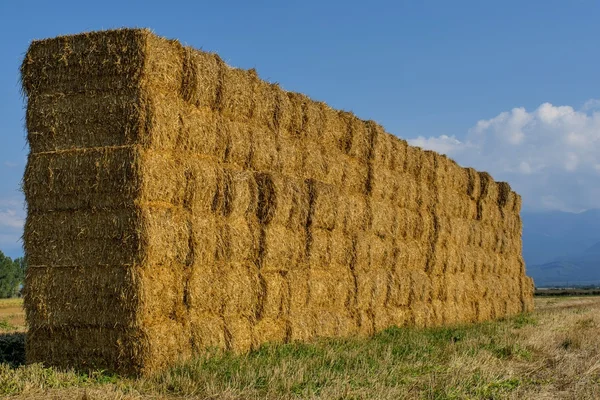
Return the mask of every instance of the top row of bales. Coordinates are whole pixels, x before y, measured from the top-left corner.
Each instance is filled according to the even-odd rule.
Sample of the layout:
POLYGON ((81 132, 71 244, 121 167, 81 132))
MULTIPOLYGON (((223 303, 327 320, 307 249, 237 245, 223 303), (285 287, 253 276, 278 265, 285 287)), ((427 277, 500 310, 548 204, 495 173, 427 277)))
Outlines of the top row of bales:
MULTIPOLYGON (((367 173, 375 177, 371 186, 362 188, 376 197, 396 196, 403 174, 443 193, 460 193, 478 204, 475 211, 462 210, 461 215, 474 215, 475 219, 494 219, 499 214, 520 212, 520 198, 504 183, 494 184, 490 175, 461 167, 445 156, 415 148, 385 132, 377 123, 361 120, 349 112, 334 110, 324 103, 313 101, 303 94, 286 92, 277 85, 260 80, 255 71, 231 68, 216 54, 199 52, 153 35, 147 30, 120 30, 116 31, 63 37, 59 40, 39 41, 33 43, 22 65, 24 88, 30 103, 27 114, 28 137, 32 154, 69 149, 140 144, 147 148, 183 151, 205 154, 226 162, 227 153, 253 142, 255 148, 248 148, 240 153, 266 154, 271 150, 277 154, 263 162, 256 162, 253 169, 260 170, 272 169, 275 157, 279 157, 281 165, 290 164, 289 155, 303 154, 301 162, 311 168, 306 173, 312 176, 326 160, 345 156, 371 169, 367 173)), ((464 198, 456 201, 465 205, 464 198)))

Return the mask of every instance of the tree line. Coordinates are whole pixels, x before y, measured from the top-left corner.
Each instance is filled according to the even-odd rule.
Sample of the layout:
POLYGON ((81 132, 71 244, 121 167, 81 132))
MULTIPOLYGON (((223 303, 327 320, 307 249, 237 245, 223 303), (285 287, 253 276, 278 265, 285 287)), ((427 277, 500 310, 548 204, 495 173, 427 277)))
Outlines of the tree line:
POLYGON ((0 298, 7 298, 19 296, 24 282, 26 267, 27 267, 25 258, 21 257, 14 259, 14 260, 7 256, 0 250, 0 298))

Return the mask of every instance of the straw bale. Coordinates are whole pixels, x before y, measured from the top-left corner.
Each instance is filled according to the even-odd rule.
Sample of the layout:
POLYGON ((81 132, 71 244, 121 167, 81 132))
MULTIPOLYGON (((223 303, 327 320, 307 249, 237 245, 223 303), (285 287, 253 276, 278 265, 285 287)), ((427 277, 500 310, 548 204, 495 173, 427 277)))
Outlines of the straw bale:
POLYGON ((431 303, 431 321, 432 325, 442 325, 448 316, 446 311, 445 313, 445 303, 440 300, 434 298, 431 303))
POLYGON ((448 190, 452 192, 458 192, 463 190, 466 186, 466 181, 463 180, 463 169, 452 160, 445 155, 436 153, 435 159, 436 163, 436 178, 435 185, 440 191, 444 190, 448 190))
POLYGON ((58 327, 67 325, 78 326, 86 325, 131 327, 140 325, 143 321, 142 315, 138 314, 138 309, 142 304, 151 309, 163 305, 160 298, 139 298, 133 290, 140 276, 134 269, 120 266, 96 268, 74 267, 41 267, 32 265, 27 269, 26 280, 26 304, 28 325, 32 327, 58 327))
POLYGON ((123 92, 112 92, 110 93, 81 94, 77 93, 67 96, 60 94, 42 94, 34 96, 29 99, 26 115, 26 123, 28 134, 28 141, 32 154, 43 152, 80 148, 132 145, 137 139, 137 133, 140 128, 140 110, 136 103, 137 93, 123 92))
POLYGON ((306 151, 304 150, 305 144, 303 140, 296 138, 279 137, 277 140, 278 153, 277 154, 276 170, 286 175, 300 177, 304 177, 311 174, 305 174, 305 155, 306 151))
POLYGON ((274 112, 272 129, 283 135, 285 134, 290 135, 291 129, 292 114, 298 110, 294 110, 291 100, 287 92, 280 88, 278 84, 273 84, 275 94, 275 98, 274 102, 275 106, 274 112))
POLYGON ((332 231, 321 229, 311 229, 310 233, 311 237, 310 245, 308 255, 308 263, 311 268, 325 268, 331 265, 336 265, 350 267, 354 260, 364 268, 368 268, 370 264, 370 258, 369 253, 370 243, 363 241, 359 244, 360 247, 355 255, 354 249, 356 245, 353 242, 353 238, 347 235, 342 231, 337 229, 332 231))
POLYGON ((106 327, 84 326, 75 328, 71 327, 41 328, 35 329, 28 334, 26 355, 28 363, 41 362, 64 368, 95 369, 102 367, 109 371, 119 371, 131 374, 145 374, 189 357, 190 351, 181 344, 187 343, 186 330, 182 325, 167 321, 160 324, 146 327, 125 329, 106 327))
POLYGON ((336 226, 343 230, 344 232, 349 234, 361 232, 366 230, 371 226, 372 214, 369 204, 368 199, 363 196, 357 195, 346 195, 344 201, 339 204, 338 207, 336 226))
POLYGON ((302 155, 303 164, 300 170, 302 173, 304 178, 316 180, 331 184, 333 181, 327 177, 330 177, 330 173, 335 176, 330 169, 338 165, 335 161, 328 159, 324 153, 322 145, 315 141, 311 140, 303 140, 302 152, 301 157, 302 155))
POLYGON ((316 336, 316 322, 309 307, 309 296, 310 292, 309 285, 309 272, 308 268, 300 268, 295 270, 290 270, 287 274, 287 278, 289 285, 290 303, 289 315, 290 341, 306 341, 316 336))
POLYGON ((422 180, 417 183, 417 208, 422 211, 433 212, 435 208, 438 203, 437 190, 422 180))
POLYGON ((257 315, 257 321, 266 318, 283 319, 287 317, 289 313, 290 295, 289 283, 285 272, 279 272, 261 271, 259 279, 260 287, 257 315))
POLYGON ((443 273, 445 274, 434 275, 430 274, 429 276, 431 281, 432 289, 431 296, 432 300, 439 300, 444 302, 448 300, 448 292, 446 282, 447 277, 450 273, 443 273))
POLYGON ((398 174, 397 179, 398 185, 396 201, 396 205, 401 208, 414 210, 418 210, 417 200, 418 196, 417 185, 415 179, 407 174, 398 174))
POLYGON ((371 198, 375 201, 384 202, 394 206, 398 203, 399 196, 404 196, 399 193, 399 191, 401 184, 400 182, 401 178, 400 173, 391 171, 393 170, 375 168, 372 181, 371 198))
POLYGON ((468 244, 469 236, 471 228, 471 221, 461 218, 453 217, 449 217, 449 222, 450 226, 449 228, 452 233, 452 240, 454 244, 460 247, 466 246, 468 244))
POLYGON ((151 91, 155 94, 160 92, 165 93, 181 93, 184 80, 183 72, 184 60, 184 48, 180 43, 174 40, 166 40, 151 34, 149 31, 146 31, 144 52, 145 60, 144 68, 147 73, 142 76, 143 84, 146 90, 151 91))
POLYGON ((309 288, 309 282, 310 272, 307 266, 289 271, 287 271, 286 277, 289 283, 290 297, 290 318, 300 313, 306 310, 308 305, 310 289, 309 288))
POLYGON ((211 313, 216 315, 222 313, 224 305, 224 282, 226 274, 222 267, 222 264, 213 263, 208 265, 195 262, 191 267, 187 283, 187 289, 186 304, 189 310, 200 313, 211 313))
POLYGON ((259 79, 255 82, 253 103, 254 107, 252 114, 253 123, 259 126, 267 127, 272 130, 276 130, 275 118, 278 96, 280 89, 277 85, 259 79))
POLYGON ((254 341, 253 346, 257 347, 266 342, 286 342, 290 340, 291 336, 291 327, 288 327, 288 322, 281 318, 271 318, 267 317, 259 320, 253 328, 254 341))
POLYGON ((410 311, 407 307, 401 306, 403 307, 397 307, 387 308, 385 311, 387 312, 390 323, 390 325, 401 327, 409 324, 412 316, 410 311))
POLYGON ((290 107, 289 110, 289 125, 285 127, 282 133, 288 136, 300 138, 304 130, 304 122, 305 118, 304 113, 306 106, 310 101, 308 97, 299 93, 287 92, 290 107))
POLYGON ((422 160, 421 159, 425 153, 421 148, 410 146, 408 146, 406 150, 406 157, 404 161, 404 166, 403 170, 413 179, 419 179, 422 160))
POLYGON ((310 221, 311 227, 319 229, 333 230, 336 225, 336 221, 340 198, 340 194, 336 187, 313 179, 307 180, 310 205, 310 221))
POLYGON ((183 78, 181 90, 183 98, 189 103, 197 108, 210 109, 216 108, 218 92, 220 85, 220 78, 222 71, 223 62, 218 55, 212 53, 195 51, 190 48, 184 48, 183 61, 183 78))
POLYGON ((533 293, 535 288, 533 279, 527 276, 521 275, 521 291, 522 295, 521 299, 522 307, 522 311, 525 312, 532 311, 534 308, 533 297, 533 293))
POLYGON ((410 277, 411 281, 411 291, 409 299, 409 304, 412 308, 415 304, 422 303, 430 303, 431 300, 432 290, 431 280, 427 274, 422 270, 415 270, 417 269, 411 271, 410 277))
POLYGON ((193 247, 194 262, 199 265, 206 266, 214 264, 217 257, 218 246, 220 245, 220 241, 216 234, 218 226, 218 217, 212 216, 198 215, 191 218, 192 228, 192 242, 190 247, 193 247))
MULTIPOLYGON (((218 160, 224 160, 226 151, 235 153, 236 150, 230 142, 232 140, 229 129, 230 123, 221 116, 206 108, 199 108, 187 105, 182 105, 179 113, 180 125, 179 133, 174 144, 174 149, 188 154, 201 155, 209 157, 213 157, 218 160)), ((236 140, 236 145, 240 142, 236 140)))
POLYGON ((425 246, 418 241, 412 240, 403 243, 398 248, 396 260, 396 268, 399 269, 414 270, 419 269, 424 271, 426 267, 427 253, 425 246))
POLYGON ((348 128, 347 123, 344 118, 344 113, 341 111, 334 110, 324 103, 319 103, 321 109, 322 121, 322 129, 319 142, 323 143, 329 157, 334 157, 343 152, 343 143, 348 134, 348 128))
POLYGON ((425 228, 424 227, 423 215, 422 213, 403 208, 399 208, 398 210, 397 225, 398 223, 397 233, 398 237, 404 240, 410 240, 422 237, 425 228))
POLYGON ((222 275, 222 282, 221 280, 222 290, 223 312, 225 316, 232 315, 241 316, 249 318, 253 318, 262 311, 256 309, 263 295, 261 286, 262 282, 259 276, 259 272, 256 266, 247 265, 239 263, 232 263, 230 262, 221 264, 222 275))
POLYGON ((186 213, 179 209, 166 208, 160 207, 149 207, 140 209, 142 217, 140 221, 141 243, 141 251, 139 251, 141 262, 152 264, 169 264, 173 262, 182 264, 186 264, 189 255, 191 238, 192 233, 188 226, 186 213))
POLYGON ((147 340, 143 340, 142 332, 139 328, 123 329, 100 326, 85 326, 77 327, 64 326, 60 327, 31 329, 26 338, 26 363, 42 363, 63 368, 70 368, 91 369, 102 368, 106 370, 132 374, 139 373, 144 366, 148 344, 147 340))
POLYGON ((141 184, 140 187, 141 192, 145 194, 144 200, 148 202, 158 202, 182 206, 186 198, 186 191, 188 183, 186 177, 186 173, 189 167, 185 165, 181 159, 174 157, 170 152, 154 151, 145 151, 140 154, 140 159, 139 163, 140 167, 139 172, 141 184))
POLYGON ((256 213, 258 206, 258 187, 255 178, 254 173, 250 171, 245 171, 229 170, 231 193, 230 210, 231 208, 230 217, 244 217, 249 218, 256 215, 256 213))
POLYGON ((418 327, 428 327, 432 325, 433 311, 430 303, 424 302, 417 302, 411 306, 412 318, 413 321, 412 324, 418 327))
POLYGON ((308 263, 311 269, 314 268, 322 268, 326 267, 332 263, 332 245, 333 247, 332 234, 330 231, 322 229, 311 229, 310 234, 310 245, 308 253, 308 263))
POLYGON ((324 133, 324 119, 323 110, 320 103, 312 101, 302 103, 303 111, 303 117, 302 132, 303 136, 309 140, 319 142, 324 133))
POLYGON ((409 306, 409 299, 411 288, 410 270, 404 269, 394 269, 391 274, 387 302, 387 306, 391 308, 399 308, 409 306))
POLYGON ((189 319, 190 327, 190 338, 193 352, 198 352, 202 350, 214 348, 219 349, 223 349, 227 348, 227 343, 225 333, 225 322, 222 316, 218 315, 214 312, 201 311, 194 307, 190 307, 189 319))
MULTIPOLYGON (((221 132, 217 133, 226 137, 227 146, 224 155, 224 161, 243 169, 249 168, 253 161, 254 155, 253 145, 255 144, 254 134, 258 134, 255 129, 245 123, 223 119, 218 121, 221 132)), ((263 148, 261 156, 267 156, 263 148)))
POLYGON ((25 234, 28 258, 31 265, 59 265, 70 266, 103 265, 129 265, 139 262, 168 263, 175 262, 184 263, 188 253, 188 239, 189 235, 184 213, 174 209, 157 207, 138 210, 132 209, 118 213, 112 212, 98 212, 86 210, 69 212, 57 212, 42 214, 31 214, 28 218, 25 234))
POLYGON ((373 319, 373 328, 375 332, 379 332, 388 328, 394 325, 394 321, 392 317, 387 311, 386 307, 379 307, 374 310, 373 319))
POLYGON ((398 220, 399 214, 397 208, 387 202, 378 202, 372 201, 371 206, 373 219, 372 223, 372 227, 375 234, 381 237, 388 238, 395 238, 398 234, 398 227, 399 223, 398 220))
MULTIPOLYGON (((367 194, 368 190, 369 180, 368 165, 362 164, 351 158, 341 156, 340 160, 342 168, 342 176, 336 175, 332 177, 333 181, 346 193, 351 194, 367 194), (338 181, 334 179, 340 179, 338 181)), ((330 173, 334 174, 335 167, 332 166, 330 173)))
MULTIPOLYGON (((222 261, 258 265, 261 251, 261 228, 256 218, 252 218, 236 217, 238 218, 216 219, 216 230, 212 232, 217 238, 216 261, 222 261)), ((273 227, 268 228, 273 230, 273 227)))
POLYGON ((213 163, 209 160, 201 158, 191 158, 186 163, 188 178, 188 191, 190 196, 188 205, 195 215, 201 215, 205 216, 214 213, 222 214, 231 210, 231 192, 232 186, 227 184, 227 179, 229 176, 221 166, 213 163))
POLYGON ((293 313, 293 318, 290 319, 290 331, 289 342, 305 342, 317 337, 316 329, 317 325, 317 320, 313 312, 309 310, 299 310, 293 313))
POLYGON ((146 56, 144 44, 149 32, 145 30, 132 30, 124 29, 107 32, 92 32, 80 35, 66 36, 32 42, 21 66, 23 88, 28 97, 44 93, 80 93, 84 91, 105 90, 134 89, 141 75, 146 56))
POLYGON ((346 318, 342 317, 338 310, 316 310, 312 309, 312 317, 315 321, 316 328, 315 332, 315 336, 322 337, 333 337, 340 336, 341 327, 348 324, 344 324, 346 318))
POLYGON ((263 128, 251 126, 250 130, 251 142, 251 157, 248 166, 252 169, 258 171, 280 171, 284 168, 280 165, 288 161, 283 159, 280 163, 279 146, 277 135, 271 131, 263 128))
POLYGON ((354 279, 351 271, 343 266, 333 265, 326 265, 319 267, 311 268, 309 274, 309 287, 310 293, 308 307, 313 308, 330 310, 337 309, 344 309, 352 300, 354 296, 354 279))
POLYGON ((139 176, 137 172, 137 164, 138 154, 135 149, 127 147, 118 149, 106 148, 87 150, 78 150, 56 153, 30 154, 26 168, 23 187, 28 203, 28 210, 35 211, 66 210, 90 208, 118 208, 132 204, 133 200, 138 193, 139 187, 139 176))
POLYGON ((276 272, 288 271, 294 269, 302 268, 304 263, 306 248, 306 234, 304 230, 295 230, 273 223, 264 229, 264 239, 260 263, 261 271, 276 272))
POLYGON ((350 268, 354 268, 353 262, 354 264, 356 261, 356 255, 355 250, 356 246, 357 236, 349 236, 339 229, 334 229, 331 233, 330 237, 331 243, 331 259, 333 264, 350 268))
POLYGON ((156 95, 143 98, 140 102, 143 109, 142 117, 144 122, 143 129, 138 134, 140 137, 139 142, 145 149, 171 149, 177 146, 177 142, 182 137, 184 132, 180 110, 185 103, 180 97, 172 94, 156 93, 156 95))
POLYGON ((478 201, 481 195, 481 188, 480 175, 477 171, 472 168, 466 168, 465 170, 467 177, 467 182, 466 191, 467 195, 471 197, 473 200, 478 201))
POLYGON ((307 223, 310 202, 308 189, 303 180, 297 179, 277 173, 261 174, 260 173, 255 175, 258 183, 259 193, 259 205, 258 209, 260 213, 265 212, 269 223, 280 225, 292 230, 304 230, 307 223))
POLYGON ((373 162, 376 172, 375 176, 379 175, 383 171, 393 171, 396 173, 402 172, 396 169, 396 165, 394 161, 395 156, 394 152, 398 149, 395 145, 398 140, 396 137, 383 131, 383 129, 377 125, 381 132, 375 136, 377 140, 374 141, 373 156, 373 162))
POLYGON ((437 160, 439 156, 434 151, 428 150, 424 150, 418 159, 418 179, 420 183, 424 183, 426 187, 434 188, 437 180, 436 174, 438 169, 437 164, 437 160))
POLYGON ((376 235, 369 235, 371 236, 365 239, 370 243, 369 249, 370 253, 370 269, 391 270, 396 262, 397 253, 394 242, 391 238, 384 239, 376 235))
POLYGON ((254 340, 253 339, 253 325, 249 318, 244 316, 229 315, 225 315, 224 319, 225 327, 225 332, 226 348, 236 353, 242 353, 247 352, 252 349, 254 340))
POLYGON ((216 108, 224 115, 242 122, 246 122, 250 120, 254 107, 254 88, 258 79, 255 70, 246 70, 229 67, 220 62, 221 68, 220 72, 222 79, 218 88, 218 96, 216 104, 216 108))
POLYGON ((372 122, 364 122, 352 114, 343 112, 341 116, 345 121, 347 125, 347 131, 342 140, 342 152, 363 163, 367 163, 371 158, 374 150, 373 149, 374 137, 384 131, 382 127, 372 122))

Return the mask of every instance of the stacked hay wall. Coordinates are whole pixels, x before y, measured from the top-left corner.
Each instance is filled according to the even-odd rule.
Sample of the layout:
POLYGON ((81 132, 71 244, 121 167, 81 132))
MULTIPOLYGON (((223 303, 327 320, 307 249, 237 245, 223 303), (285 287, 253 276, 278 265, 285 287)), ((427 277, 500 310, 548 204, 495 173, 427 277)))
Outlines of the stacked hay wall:
POLYGON ((90 33, 33 42, 22 65, 23 83, 28 99, 27 124, 30 153, 24 181, 28 212, 24 238, 29 267, 26 278, 27 360, 51 365, 106 368, 123 372, 148 373, 211 346, 244 352, 267 341, 309 340, 320 336, 368 335, 395 324, 426 326, 477 321, 519 313, 532 307, 532 282, 525 274, 521 250, 520 198, 506 183, 495 182, 488 174, 461 167, 444 156, 407 145, 377 125, 261 80, 254 72, 230 68, 217 55, 197 51, 140 29, 90 33))

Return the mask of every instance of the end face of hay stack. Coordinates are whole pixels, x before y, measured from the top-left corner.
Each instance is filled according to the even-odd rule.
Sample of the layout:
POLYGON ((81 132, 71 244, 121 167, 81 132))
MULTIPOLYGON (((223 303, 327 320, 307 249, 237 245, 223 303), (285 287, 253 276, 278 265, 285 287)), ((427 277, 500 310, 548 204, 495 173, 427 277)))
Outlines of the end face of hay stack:
POLYGON ((229 68, 217 55, 196 51, 143 30, 127 29, 55 38, 32 43, 22 65, 23 86, 28 97, 27 123, 30 152, 24 182, 28 211, 24 244, 29 263, 25 303, 30 331, 27 342, 27 360, 51 365, 102 368, 127 373, 149 373, 212 346, 244 352, 267 341, 309 340, 316 337, 369 334, 393 325, 414 324, 424 326, 484 320, 518 313, 532 308, 532 280, 525 275, 521 249, 520 197, 505 183, 496 183, 488 174, 462 168, 445 156, 415 148, 385 132, 380 126, 260 80, 255 72, 229 68))

